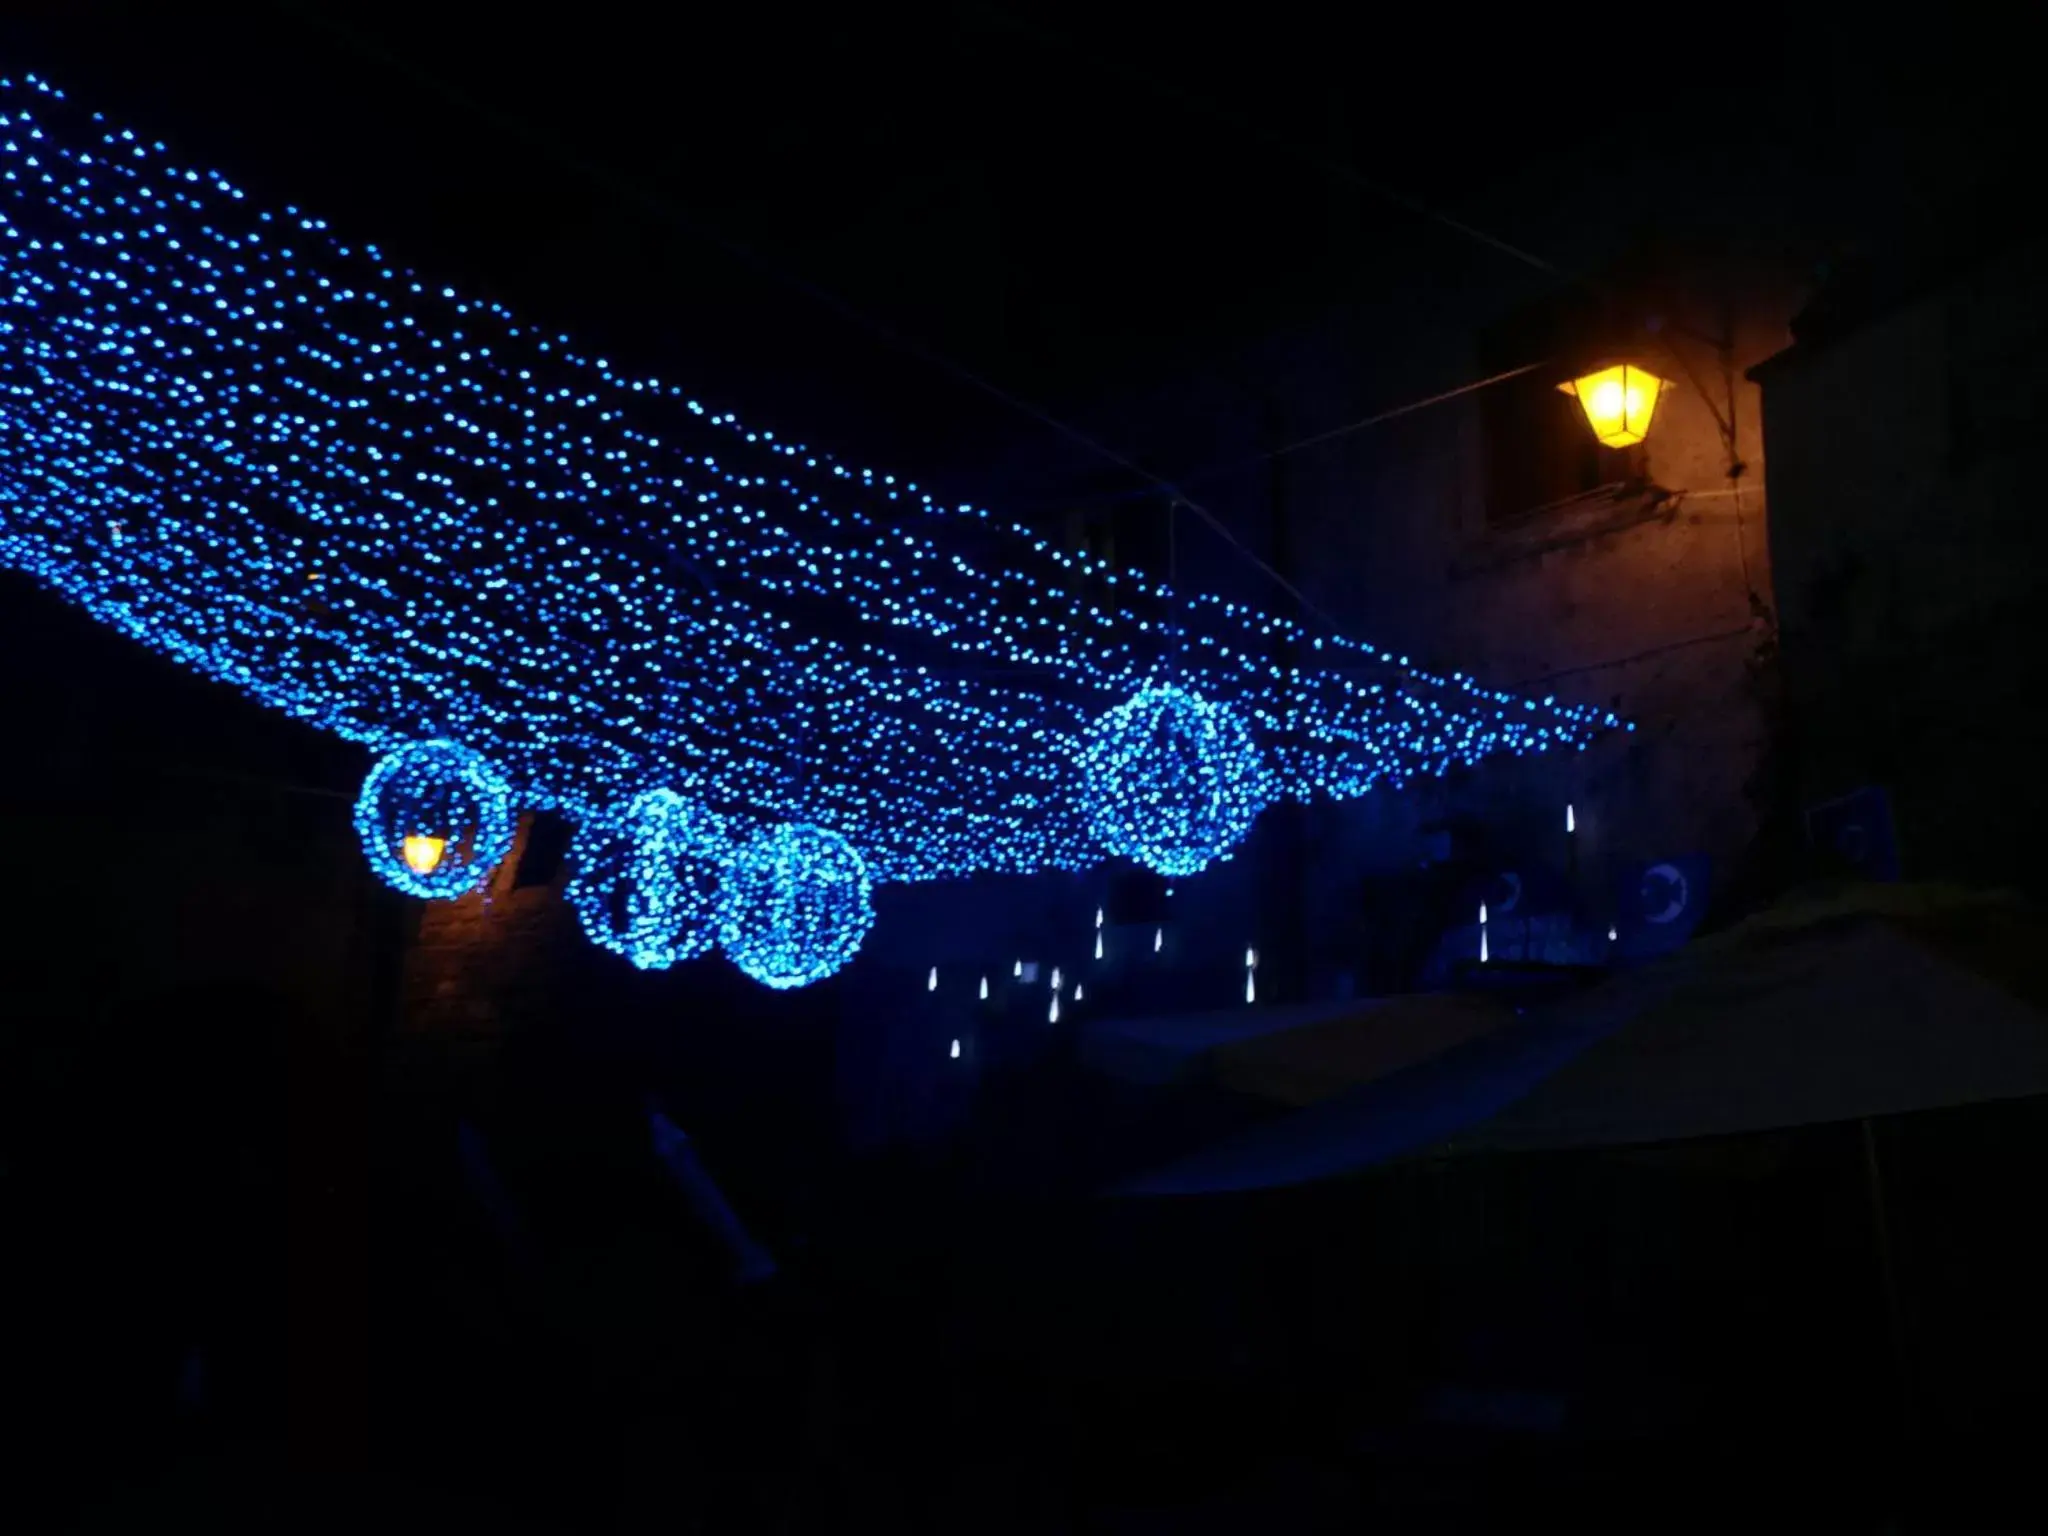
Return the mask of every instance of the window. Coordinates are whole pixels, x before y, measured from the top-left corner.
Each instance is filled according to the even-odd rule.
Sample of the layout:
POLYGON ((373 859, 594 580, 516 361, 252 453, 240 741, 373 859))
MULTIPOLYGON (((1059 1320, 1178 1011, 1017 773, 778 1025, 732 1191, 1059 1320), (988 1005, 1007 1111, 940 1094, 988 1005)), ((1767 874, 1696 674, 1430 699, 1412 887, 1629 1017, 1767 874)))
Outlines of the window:
POLYGON ((1597 353, 1602 321, 1596 303, 1568 290, 1510 314, 1480 334, 1482 374, 1494 374, 1543 360, 1544 366, 1480 392, 1485 461, 1485 507, 1488 524, 1506 522, 1602 488, 1641 481, 1647 472, 1642 446, 1610 450, 1593 439, 1577 401, 1557 388, 1579 364, 1597 353))

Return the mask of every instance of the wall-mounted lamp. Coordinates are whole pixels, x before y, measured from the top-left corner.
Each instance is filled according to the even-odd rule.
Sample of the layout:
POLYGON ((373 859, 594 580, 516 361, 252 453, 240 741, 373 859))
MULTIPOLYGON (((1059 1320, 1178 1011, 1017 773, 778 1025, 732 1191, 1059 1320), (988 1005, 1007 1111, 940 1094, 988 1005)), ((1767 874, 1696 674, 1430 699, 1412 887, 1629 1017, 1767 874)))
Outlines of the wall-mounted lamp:
POLYGON ((1660 396, 1668 382, 1638 366, 1624 363, 1599 369, 1558 386, 1561 391, 1576 397, 1598 442, 1610 448, 1629 447, 1646 440, 1660 396))

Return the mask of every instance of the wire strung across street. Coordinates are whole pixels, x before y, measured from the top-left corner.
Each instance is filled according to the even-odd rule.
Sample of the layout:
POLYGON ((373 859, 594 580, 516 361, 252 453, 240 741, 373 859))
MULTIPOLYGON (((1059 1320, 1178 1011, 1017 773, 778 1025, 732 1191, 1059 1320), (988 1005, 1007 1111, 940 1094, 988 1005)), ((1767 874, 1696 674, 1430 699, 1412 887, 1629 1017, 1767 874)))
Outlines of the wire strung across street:
MULTIPOLYGON (((428 70, 391 52, 306 0, 276 0, 282 10, 546 154, 551 159, 682 230, 714 244, 736 260, 781 281, 889 345, 947 373, 1142 480, 1176 506, 1187 507, 1240 556, 1296 601, 1301 611, 1336 629, 1335 620, 1274 566, 1249 549, 1212 510, 1187 493, 1184 485, 1223 477, 1505 381, 1545 365, 1541 361, 1422 398, 1235 463, 1176 481, 1114 448, 1070 422, 766 256, 633 177, 571 149, 558 138, 493 107, 428 70)), ((1563 276, 1555 264, 1454 217, 1348 165, 1213 107, 1195 94, 1137 70, 1120 70, 1171 99, 1252 131, 1261 142, 1308 161, 1358 187, 1550 276, 1563 276)), ((1062 47, 1101 69, 1118 70, 1061 36, 989 7, 983 14, 1005 26, 1062 47)))

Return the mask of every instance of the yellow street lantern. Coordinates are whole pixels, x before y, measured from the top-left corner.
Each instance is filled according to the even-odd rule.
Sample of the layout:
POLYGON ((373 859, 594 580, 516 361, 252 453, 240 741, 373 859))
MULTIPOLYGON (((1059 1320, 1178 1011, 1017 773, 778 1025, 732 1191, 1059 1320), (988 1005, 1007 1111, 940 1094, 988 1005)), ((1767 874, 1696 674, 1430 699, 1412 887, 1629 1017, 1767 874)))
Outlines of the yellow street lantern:
POLYGON ((440 863, 446 847, 446 839, 426 834, 409 834, 402 840, 402 854, 407 865, 417 874, 424 875, 432 873, 440 863))
POLYGON ((1620 364, 1600 369, 1559 386, 1560 390, 1577 397, 1597 440, 1606 447, 1621 448, 1641 443, 1647 437, 1655 408, 1666 381, 1633 364, 1620 364))

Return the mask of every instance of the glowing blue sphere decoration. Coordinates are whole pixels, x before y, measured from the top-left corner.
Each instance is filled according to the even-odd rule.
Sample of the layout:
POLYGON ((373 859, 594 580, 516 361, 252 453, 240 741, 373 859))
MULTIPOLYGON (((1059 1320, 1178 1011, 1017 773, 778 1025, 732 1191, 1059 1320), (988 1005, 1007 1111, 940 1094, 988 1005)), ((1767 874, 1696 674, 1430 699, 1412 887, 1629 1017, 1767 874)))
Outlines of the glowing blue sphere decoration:
POLYGON ((836 973, 857 951, 874 920, 869 875, 863 858, 842 835, 809 824, 781 824, 760 832, 740 846, 721 886, 720 945, 745 974, 771 988, 788 989, 807 985, 836 973))
POLYGON ((1097 718, 1085 732, 1080 754, 1082 808, 1093 836, 1111 853, 1126 856, 1167 876, 1192 876, 1237 845, 1272 795, 1271 780, 1249 724, 1238 711, 1171 685, 1151 686, 1097 718))
POLYGON ((409 744, 380 758, 366 778, 355 807, 354 823, 370 868, 383 880, 407 894, 427 899, 453 899, 476 889, 510 850, 515 830, 511 785, 484 755, 449 740, 409 744))
POLYGON ((566 893, 589 939, 644 970, 663 969, 708 951, 716 935, 718 894, 723 867, 730 858, 730 845, 717 818, 668 789, 656 789, 583 823, 570 847, 572 877, 566 893))

